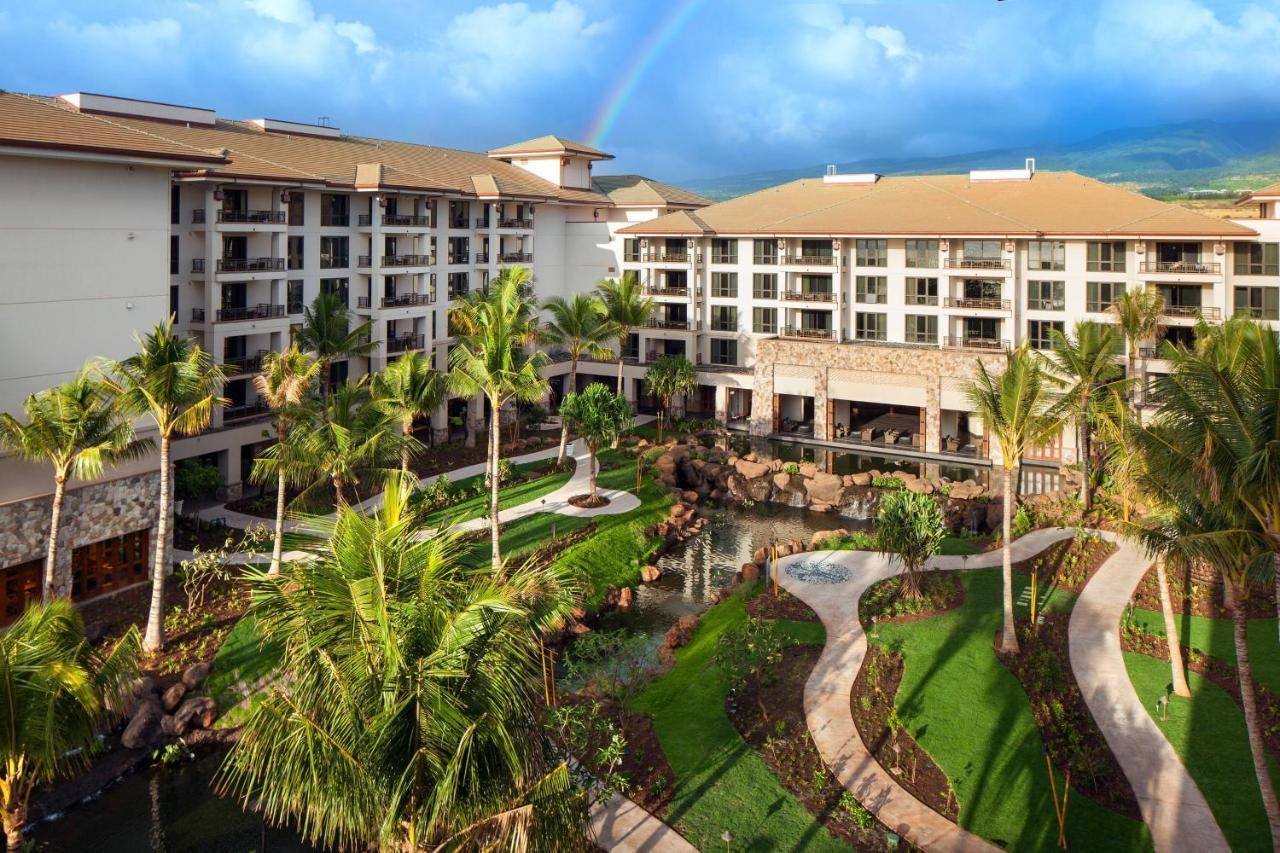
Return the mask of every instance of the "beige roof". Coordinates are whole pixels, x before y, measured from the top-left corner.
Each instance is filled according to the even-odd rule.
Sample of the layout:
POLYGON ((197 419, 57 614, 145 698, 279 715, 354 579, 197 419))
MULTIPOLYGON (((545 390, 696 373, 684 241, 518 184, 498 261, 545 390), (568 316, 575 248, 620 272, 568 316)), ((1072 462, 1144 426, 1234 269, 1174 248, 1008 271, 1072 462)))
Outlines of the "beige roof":
POLYGON ((218 164, 224 162, 221 156, 199 147, 127 126, 112 117, 80 113, 53 99, 0 91, 0 147, 12 147, 75 151, 97 154, 149 158, 182 162, 218 164))
POLYGON ((488 151, 490 157, 517 155, 548 154, 574 154, 587 156, 596 159, 613 159, 613 155, 587 145, 555 135, 546 135, 488 151))
POLYGON ((1249 203, 1261 199, 1271 199, 1280 198, 1280 183, 1274 183, 1260 189, 1252 191, 1244 196, 1236 202, 1239 205, 1249 203))
POLYGON ((674 186, 637 175, 611 175, 607 176, 594 176, 592 182, 594 189, 607 195, 617 206, 691 206, 702 207, 712 204, 711 200, 691 192, 686 191, 674 186))
POLYGON ((1257 236, 1251 229, 1068 172, 1036 172, 1029 181, 970 181, 968 175, 884 177, 871 184, 825 183, 821 178, 800 180, 701 208, 694 217, 684 210, 621 229, 622 233, 655 235, 724 234, 897 234, 946 235, 981 234, 1017 236, 1053 235, 1178 236, 1257 236))

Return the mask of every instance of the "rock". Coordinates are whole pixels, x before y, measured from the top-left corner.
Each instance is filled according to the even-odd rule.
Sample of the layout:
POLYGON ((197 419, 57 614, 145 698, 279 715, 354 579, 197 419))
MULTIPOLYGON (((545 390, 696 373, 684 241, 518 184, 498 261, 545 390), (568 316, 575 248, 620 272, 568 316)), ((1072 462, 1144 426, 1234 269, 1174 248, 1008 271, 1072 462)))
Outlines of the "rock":
POLYGON ((210 670, 210 664, 203 662, 197 662, 186 669, 182 674, 181 683, 189 690, 193 690, 199 687, 207 676, 210 670))
POLYGON ((829 512, 833 510, 833 506, 831 504, 821 501, 811 501, 809 507, 810 511, 821 512, 829 512))
POLYGON ((580 636, 591 632, 592 629, 584 623, 579 622, 572 625, 571 632, 575 635, 580 636))
POLYGON ((149 701, 141 701, 121 736, 121 743, 125 748, 134 750, 149 748, 161 738, 161 721, 164 715, 159 703, 153 699, 149 701))
POLYGON ((167 737, 179 737, 185 732, 179 732, 177 726, 176 717, 172 714, 167 714, 162 717, 160 726, 162 734, 167 737))
POLYGON ((714 503, 724 503, 729 496, 729 492, 724 489, 716 488, 711 491, 710 498, 714 503))
POLYGON ((173 712, 181 703, 187 691, 186 686, 181 682, 176 682, 163 692, 161 699, 162 706, 166 712, 173 712))
POLYGON ((910 472, 903 470, 895 470, 890 476, 904 482, 916 479, 916 475, 910 472))
POLYGON ((773 476, 772 480, 775 487, 780 490, 790 490, 791 484, 791 475, 783 471, 780 471, 773 476))
POLYGON ((661 572, 656 566, 650 565, 644 565, 641 570, 641 580, 645 583, 651 583, 657 581, 661 576, 661 572))
MULTIPOLYGON (((757 462, 744 457, 737 460, 734 464, 735 470, 744 477, 748 479, 752 479, 765 476, 769 471, 769 465, 757 462)), ((749 456, 754 456, 754 454, 749 454, 749 456)))
POLYGON ((633 601, 633 592, 631 588, 627 587, 620 591, 618 601, 618 608, 624 610, 629 609, 633 601))
POLYGON ((105 634, 107 627, 105 623, 100 621, 95 621, 87 624, 84 629, 84 636, 86 641, 90 644, 95 644, 101 640, 105 634))
POLYGON ((671 508, 669 512, 669 518, 673 519, 677 519, 685 515, 691 509, 688 505, 682 501, 677 501, 671 508))
POLYGON ((986 505, 986 516, 985 521, 987 529, 993 531, 998 531, 1002 530, 1003 513, 1002 509, 1003 505, 1003 499, 995 500, 986 505))
POLYGON ((794 553, 790 543, 784 543, 777 546, 776 552, 779 557, 784 557, 789 556, 794 553))
POLYGON ((840 503, 843 496, 843 482, 840 476, 832 474, 819 472, 803 482, 810 503, 820 503, 830 505, 836 505, 840 503))
POLYGON ((759 579, 760 575, 760 568, 754 563, 744 563, 740 570, 743 583, 752 583, 759 579))
POLYGON ((809 462, 799 464, 799 472, 800 476, 808 478, 815 476, 818 472, 816 464, 809 462))
POLYGON ((198 696, 186 700, 174 714, 175 722, 175 727, 180 735, 189 729, 202 729, 207 728, 215 721, 217 714, 217 706, 213 698, 206 696, 198 696))
POLYGON ((870 472, 856 472, 850 476, 852 485, 865 487, 870 486, 872 479, 870 472))
POLYGON ((922 494, 932 494, 935 490, 933 485, 929 481, 916 478, 905 482, 906 489, 909 491, 922 494))
POLYGON ((746 453, 742 458, 748 462, 753 463, 759 462, 759 457, 754 451, 746 453))
POLYGON ((743 501, 749 499, 750 495, 747 489, 748 481, 745 477, 735 472, 729 475, 726 481, 726 489, 729 497, 736 501, 743 501))
POLYGON ((688 490, 682 493, 682 499, 689 504, 695 504, 699 501, 700 497, 699 491, 692 490, 688 490))
POLYGON ((848 530, 844 528, 836 528, 836 529, 816 531, 811 538, 809 546, 810 550, 816 550, 821 542, 827 538, 848 536, 848 530))
POLYGON ((753 562, 758 565, 762 565, 768 560, 768 549, 764 545, 754 551, 752 556, 753 562))

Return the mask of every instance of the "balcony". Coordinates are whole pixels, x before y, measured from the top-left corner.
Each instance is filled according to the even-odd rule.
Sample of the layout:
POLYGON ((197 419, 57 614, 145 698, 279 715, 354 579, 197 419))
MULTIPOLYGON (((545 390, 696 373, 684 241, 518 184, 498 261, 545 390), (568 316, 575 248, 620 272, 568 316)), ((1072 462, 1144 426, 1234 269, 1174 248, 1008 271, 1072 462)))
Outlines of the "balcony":
MULTIPOLYGON (((254 224, 285 225, 287 221, 287 211, 257 210, 231 210, 219 209, 216 213, 216 221, 221 224, 254 224)), ((192 211, 192 224, 203 224, 206 219, 206 213, 204 209, 197 209, 192 211)))
POLYGON ((488 230, 490 227, 490 221, 486 218, 475 220, 474 225, 475 229, 480 230, 488 230))
POLYGON ((344 269, 350 267, 350 261, 349 256, 340 256, 334 255, 324 256, 322 255, 320 259, 320 269, 344 269))
POLYGON ((381 267, 403 267, 426 266, 429 262, 429 256, 420 254, 399 254, 395 255, 384 255, 381 259, 381 267))
POLYGON ((230 406, 224 410, 223 419, 225 423, 261 416, 269 413, 269 407, 259 399, 253 402, 230 406))
POLYGON ((408 307, 420 305, 426 305, 430 303, 427 295, 419 293, 408 293, 387 297, 382 297, 381 304, 381 308, 391 308, 408 307))
POLYGON ((836 341, 836 334, 834 329, 812 328, 807 328, 791 326, 784 326, 780 334, 783 338, 818 341, 836 341))
POLYGON ((797 265, 812 266, 834 266, 836 259, 834 255, 797 255, 792 263, 797 265))
POLYGON ((450 253, 447 257, 448 264, 454 265, 469 264, 470 252, 460 252, 458 253, 450 253))
MULTIPOLYGON (((426 228, 430 227, 430 216, 407 214, 381 214, 381 224, 386 227, 409 227, 426 228)), ((371 227, 373 218, 371 214, 359 214, 357 224, 361 227, 371 227)))
POLYGON ((833 303, 835 300, 835 294, 831 291, 807 290, 789 290, 783 292, 783 297, 784 301, 794 301, 828 303, 833 303))
POLYGON ((682 251, 678 252, 670 252, 662 251, 654 253, 657 261, 663 263, 673 263, 686 264, 690 262, 690 257, 687 252, 682 251))
POLYGON ((1217 307, 1185 305, 1176 305, 1164 304, 1161 308, 1161 315, 1166 318, 1194 320, 1201 319, 1216 321, 1221 320, 1221 310, 1217 307))
POLYGON ((424 334, 409 334, 388 338, 386 341, 386 350, 387 354, 394 354, 423 349, 425 344, 424 334))
POLYGON ((233 322, 281 318, 286 316, 285 306, 281 304, 260 303, 252 306, 229 307, 217 309, 216 322, 233 322))
POLYGON ((217 262, 217 273, 226 274, 284 271, 286 262, 284 258, 263 257, 255 258, 220 258, 217 262))
POLYGON ((505 252, 500 254, 500 261, 503 263, 529 263, 533 261, 533 254, 530 252, 505 252))
POLYGON ((693 292, 687 287, 666 287, 655 285, 644 285, 643 292, 647 295, 660 297, 689 298, 693 292))
POLYGON ((950 269, 982 271, 1007 271, 1011 269, 1011 262, 1007 259, 969 258, 948 258, 946 262, 946 268, 950 269))
POLYGON ((1216 262, 1203 262, 1195 258, 1174 261, 1165 261, 1143 262, 1139 265, 1141 274, 1165 274, 1180 275, 1184 274, 1207 275, 1220 275, 1223 266, 1216 262))
POLYGON ((949 336, 944 339, 944 346, 949 349, 974 350, 992 352, 1001 352, 1008 346, 1008 342, 1002 339, 977 337, 953 337, 949 336))
POLYGON ((947 297, 944 301, 944 308, 953 309, 999 311, 1009 311, 1011 305, 1010 300, 984 297, 947 297))
POLYGON ((508 229, 531 229, 533 225, 532 219, 524 218, 499 218, 498 227, 508 229))
POLYGON ((357 297, 357 302, 356 306, 357 310, 368 310, 371 306, 371 301, 370 297, 364 296, 357 297))
POLYGON ((228 377, 261 372, 263 359, 269 350, 261 349, 256 354, 230 357, 225 357, 222 364, 228 377))
POLYGON ((204 308, 193 308, 191 312, 191 322, 202 324, 206 322, 206 312, 204 308))
POLYGON ((191 271, 194 274, 204 274, 206 271, 206 263, 204 258, 192 258, 191 271))
POLYGON ((697 321, 689 319, 673 319, 657 317, 650 317, 644 324, 645 328, 666 330, 687 331, 695 331, 697 328, 697 321))

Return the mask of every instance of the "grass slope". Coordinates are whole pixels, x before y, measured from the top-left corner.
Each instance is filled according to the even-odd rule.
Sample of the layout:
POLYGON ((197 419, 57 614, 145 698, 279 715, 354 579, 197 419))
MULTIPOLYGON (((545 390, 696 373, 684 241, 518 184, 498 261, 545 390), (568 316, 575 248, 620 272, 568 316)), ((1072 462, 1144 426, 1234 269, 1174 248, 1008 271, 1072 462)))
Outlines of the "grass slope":
MULTIPOLYGON (((516 506, 542 497, 556 490, 569 481, 573 473, 571 464, 566 470, 508 487, 499 489, 499 510, 516 506)), ((486 491, 482 494, 472 497, 451 506, 432 511, 424 516, 424 523, 429 527, 437 527, 444 523, 459 524, 481 516, 487 508, 490 494, 486 491)), ((453 483, 453 489, 469 491, 478 483, 484 483, 484 474, 458 480, 453 483)), ((512 466, 514 471, 521 472, 548 465, 548 460, 512 466)))
MULTIPOLYGON (((1232 623, 1227 619, 1216 619, 1186 614, 1175 614, 1176 625, 1181 644, 1197 649, 1234 666, 1236 662, 1232 623)), ((1280 694, 1280 655, 1277 648, 1276 618, 1250 620, 1247 635, 1251 663, 1255 679, 1274 693, 1280 694)), ((1135 609, 1129 612, 1133 622, 1160 636, 1165 637, 1163 616, 1158 611, 1135 609)))
MULTIPOLYGON (((670 673, 650 684, 633 702, 635 709, 653 715, 658 736, 676 777, 674 796, 667 818, 698 848, 711 851, 723 848, 722 833, 731 831, 734 850, 847 851, 780 783, 752 748, 744 741, 723 712, 729 684, 713 662, 717 639, 747 617, 742 597, 736 595, 705 613, 691 642, 676 653, 676 666, 670 673)), ((796 642, 822 642, 821 625, 779 622, 781 629, 796 642)))
POLYGON ((244 690, 251 687, 274 671, 278 665, 282 654, 282 646, 277 642, 266 642, 258 633, 256 622, 252 614, 246 614, 232 629, 214 659, 212 668, 202 688, 205 693, 215 699, 220 713, 216 726, 220 728, 241 725, 253 701, 252 695, 244 706, 234 707, 245 698, 244 690))
MULTIPOLYGON (((1042 743, 1029 702, 1019 682, 997 661, 992 644, 1001 622, 1001 579, 999 569, 964 572, 965 605, 920 621, 879 625, 875 642, 900 644, 906 667, 896 703, 905 726, 946 773, 955 790, 960 807, 959 823, 970 831, 1015 850, 1055 850, 1057 829, 1042 743)), ((1143 824, 1114 814, 1074 791, 1069 799, 1067 829, 1069 846, 1074 849, 1150 850, 1150 835, 1143 824)), ((1073 598, 1055 590, 1046 605, 1051 610, 1068 610, 1073 598)), ((1025 583, 1015 575, 1015 601, 1025 583)))
MULTIPOLYGON (((1168 692, 1170 678, 1169 663, 1142 654, 1125 653, 1125 664, 1139 698, 1179 755, 1206 799, 1233 852, 1272 850, 1267 821, 1256 782, 1242 711, 1232 698, 1216 685, 1193 672, 1187 675, 1192 695, 1190 700, 1171 696, 1166 721, 1155 711, 1157 699, 1168 692)), ((1273 759, 1270 764, 1273 781, 1280 783, 1280 768, 1273 759)))

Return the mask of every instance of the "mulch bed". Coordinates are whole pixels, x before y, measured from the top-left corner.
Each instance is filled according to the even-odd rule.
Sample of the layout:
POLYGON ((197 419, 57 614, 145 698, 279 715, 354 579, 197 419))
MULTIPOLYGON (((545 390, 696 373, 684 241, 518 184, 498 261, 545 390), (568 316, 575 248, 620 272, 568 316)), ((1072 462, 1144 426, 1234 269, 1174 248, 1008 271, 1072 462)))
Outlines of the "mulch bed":
MULTIPOLYGON (((627 742, 619 771, 627 781, 626 796, 661 819, 670 805, 674 789, 675 777, 663 751, 650 715, 631 712, 612 699, 582 697, 575 694, 561 697, 562 703, 574 704, 595 703, 600 714, 614 723, 627 742)), ((592 770, 601 770, 588 756, 575 756, 592 770)), ((592 746, 598 747, 605 745, 601 742, 592 746)))
MULTIPOLYGON (((174 529, 174 547, 183 550, 193 550, 197 548, 205 552, 223 549, 234 551, 244 550, 240 547, 244 531, 221 524, 188 517, 177 517, 174 529)), ((270 552, 273 523, 268 526, 264 519, 264 528, 267 532, 265 542, 257 545, 257 550, 270 552)))
POLYGON ((882 646, 870 645, 864 663, 855 682, 851 696, 851 709, 856 728, 870 752, 881 765, 894 775, 898 783, 916 798, 949 820, 955 821, 958 814, 958 805, 946 775, 905 728, 890 729, 889 722, 904 669, 903 657, 882 646))
POLYGON ((755 750, 777 778, 832 834, 859 850, 886 850, 885 828, 848 793, 824 763, 808 730, 803 708, 804 685, 822 651, 814 646, 793 646, 784 650, 782 661, 770 671, 771 680, 766 685, 757 674, 752 676, 727 698, 726 712, 734 727, 755 750))
POLYGON ((772 584, 765 580, 765 585, 761 592, 746 601, 746 611, 750 617, 773 620, 786 620, 817 623, 821 621, 815 612, 807 604, 784 589, 780 587, 775 597, 772 584))
POLYGON ((1013 564, 1014 571, 1029 576, 1035 572, 1039 589, 1043 589, 1051 585, 1072 592, 1079 592, 1092 577, 1097 570, 1117 549, 1114 544, 1093 534, 1083 534, 1073 538, 1056 542, 1034 557, 1013 564))
MULTIPOLYGON (((1166 564, 1170 600, 1175 613, 1189 614, 1218 619, 1231 619, 1231 613, 1224 605, 1224 586, 1219 580, 1207 580, 1203 574, 1197 577, 1183 567, 1166 564)), ((1244 604, 1248 619, 1276 617, 1275 588, 1273 583, 1261 582, 1254 586, 1244 604)), ((1132 599, 1133 605, 1140 608, 1161 611, 1157 573, 1153 564, 1139 584, 1132 599)))
POLYGON ((957 573, 950 571, 920 572, 921 597, 917 599, 904 598, 900 592, 901 576, 894 576, 877 582, 865 591, 859 604, 859 615, 865 625, 877 622, 906 622, 930 617, 961 606, 965 599, 963 586, 957 573))
POLYGON ((1031 704, 1035 721, 1055 767, 1064 774, 1070 771, 1072 786, 1096 803, 1125 817, 1142 820, 1134 792, 1087 707, 1069 664, 1068 641, 1068 614, 1049 613, 1035 631, 1025 624, 1019 628, 1020 653, 1014 655, 996 654, 999 660, 1021 684, 1031 704))
POLYGON ((603 495, 593 496, 589 495, 577 495, 571 496, 567 502, 576 507, 586 509, 603 507, 609 505, 609 499, 603 495))

